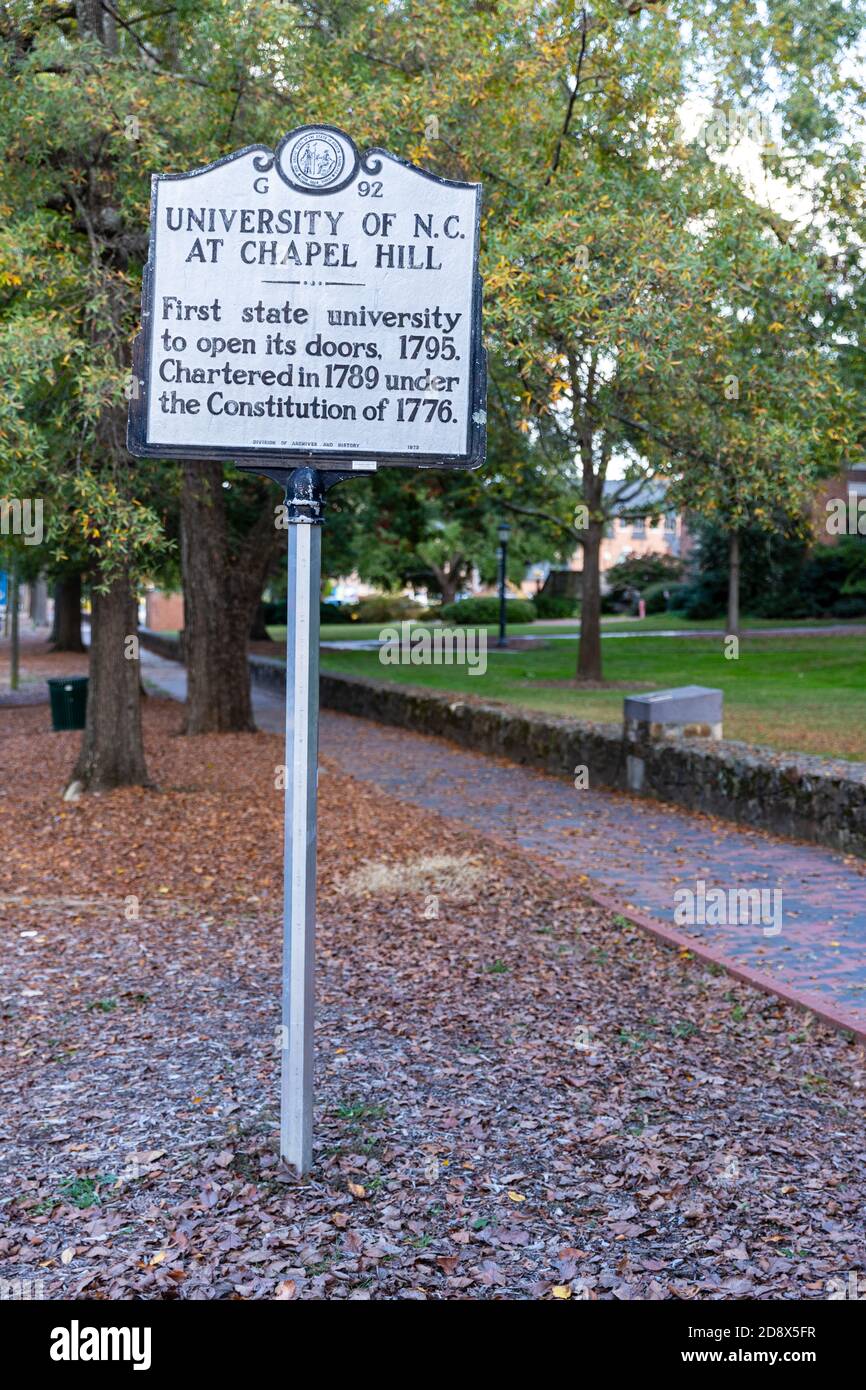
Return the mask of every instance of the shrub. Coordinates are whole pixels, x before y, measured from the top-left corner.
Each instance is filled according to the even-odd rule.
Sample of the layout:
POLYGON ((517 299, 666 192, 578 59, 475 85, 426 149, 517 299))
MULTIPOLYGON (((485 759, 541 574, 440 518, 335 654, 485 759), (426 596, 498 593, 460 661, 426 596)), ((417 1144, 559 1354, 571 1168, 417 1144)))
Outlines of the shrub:
MULTIPOLYGON (((348 623, 351 618, 351 610, 346 606, 339 604, 332 604, 320 603, 320 624, 329 624, 348 623)), ((285 623, 285 605, 281 621, 285 623)))
POLYGON ((615 599, 625 597, 628 590, 636 589, 641 593, 652 584, 664 582, 669 585, 681 578, 683 567, 682 562, 675 557, 662 554, 651 553, 622 560, 610 568, 606 575, 609 595, 615 599))
POLYGON ((856 536, 843 537, 836 545, 819 545, 814 547, 803 568, 798 591, 808 614, 842 616, 860 616, 861 610, 847 610, 848 599, 856 600, 866 592, 866 540, 856 536), (846 612, 837 611, 840 604, 846 604, 846 612))
POLYGON ((285 598, 281 601, 267 601, 263 602, 263 621, 266 626, 283 626, 286 622, 286 601, 285 598))
MULTIPOLYGON (((443 620, 461 625, 476 626, 496 625, 499 620, 499 599, 492 597, 481 597, 467 599, 442 606, 439 613, 443 620)), ((534 621, 536 614, 534 603, 527 600, 507 599, 506 616, 509 623, 526 623, 534 621)))
POLYGON ((353 620, 366 623, 381 623, 397 621, 416 617, 423 611, 420 606, 406 596, 381 594, 362 598, 351 607, 351 616, 353 620))
MULTIPOLYGON (((621 560, 604 575, 608 591, 602 596, 602 613, 637 613, 637 600, 642 597, 646 600, 648 591, 659 586, 658 592, 671 587, 681 576, 683 567, 681 561, 672 556, 651 553, 621 560)), ((647 605, 647 612, 664 611, 665 603, 656 597, 654 609, 647 605)))
POLYGON ((680 588, 681 586, 672 585, 666 580, 659 580, 650 584, 640 592, 645 602, 647 615, 669 611, 670 605, 669 597, 675 588, 680 588))
POLYGON ((677 611, 688 619, 697 620, 719 618, 724 618, 726 601, 726 587, 721 588, 713 581, 702 576, 690 584, 681 586, 676 599, 677 611))
POLYGON ((571 618, 576 616, 579 610, 579 600, 565 595, 549 595, 539 591, 532 601, 538 619, 550 619, 571 618))
POLYGON ((834 617, 841 618, 854 618, 866 616, 866 595, 852 594, 844 595, 833 604, 831 612, 834 617))
POLYGON ((858 537, 850 537, 842 543, 849 562, 847 575, 842 590, 843 595, 853 595, 862 596, 866 595, 866 540, 858 537))
MULTIPOLYGON (((744 525, 741 531, 740 609, 743 614, 772 619, 803 617, 828 609, 839 593, 840 579, 827 575, 826 592, 821 596, 809 572, 813 562, 807 558, 808 544, 801 519, 775 509, 769 526, 744 525)), ((690 619, 723 618, 727 604, 729 549, 729 534, 722 525, 704 520, 692 525, 698 548, 690 563, 693 575, 684 594, 677 599, 677 609, 690 619)), ((839 567, 837 558, 828 562, 830 571, 839 567)))
POLYGON ((684 583, 670 585, 667 607, 668 611, 675 612, 680 612, 683 601, 688 586, 684 583))
POLYGON ((814 610, 812 603, 805 599, 799 588, 792 588, 786 592, 782 591, 771 592, 766 598, 759 597, 751 603, 748 610, 751 615, 766 619, 795 619, 813 616, 814 610))

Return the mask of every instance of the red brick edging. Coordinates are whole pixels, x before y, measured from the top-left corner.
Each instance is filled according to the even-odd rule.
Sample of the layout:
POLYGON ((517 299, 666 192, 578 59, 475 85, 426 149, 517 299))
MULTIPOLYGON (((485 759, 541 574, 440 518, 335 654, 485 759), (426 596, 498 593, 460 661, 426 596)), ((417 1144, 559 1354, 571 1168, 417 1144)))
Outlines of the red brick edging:
POLYGON ((625 906, 611 898, 581 884, 581 889, 589 899, 605 910, 621 916, 643 929, 665 944, 687 951, 700 960, 717 965, 730 975, 801 1010, 806 1011, 836 1030, 848 1033, 860 1045, 866 1045, 866 1025, 860 1026, 830 1006, 819 996, 809 991, 796 990, 751 967, 734 963, 720 951, 688 936, 633 908, 625 906))
MULTIPOLYGON (((701 961, 718 966, 727 974, 802 1011, 809 1013, 835 1030, 846 1033, 861 1047, 866 1047, 866 1024, 860 1025, 829 1005, 819 996, 810 991, 798 990, 777 981, 771 976, 745 965, 738 965, 720 951, 656 919, 597 890, 575 872, 563 869, 547 856, 540 856, 536 862, 543 871, 560 880, 572 883, 582 895, 607 912, 620 916, 647 932, 665 945, 687 951, 701 961)), ((513 853, 514 845, 487 831, 487 837, 513 853)))

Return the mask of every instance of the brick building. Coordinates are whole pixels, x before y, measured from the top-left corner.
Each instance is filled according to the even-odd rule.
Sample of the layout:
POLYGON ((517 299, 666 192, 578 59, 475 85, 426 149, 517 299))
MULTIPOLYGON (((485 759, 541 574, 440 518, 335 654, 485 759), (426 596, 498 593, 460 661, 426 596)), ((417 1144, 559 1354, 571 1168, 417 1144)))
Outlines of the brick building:
POLYGON ((144 598, 144 625, 154 631, 181 632, 184 625, 183 596, 179 593, 169 593, 149 586, 144 598))
POLYGON ((853 464, 823 485, 817 494, 813 514, 816 544, 836 544, 842 534, 858 534, 866 536, 866 461, 853 464), (847 523, 846 529, 841 529, 833 522, 842 511, 847 523), (842 502, 842 508, 829 506, 833 502, 842 502))
MULTIPOLYGON (((665 489, 662 483, 644 485, 627 493, 625 500, 611 502, 612 516, 605 530, 601 546, 600 561, 603 590, 605 573, 621 560, 652 554, 669 556, 685 560, 690 552, 692 539, 683 514, 664 507, 665 489)), ((524 593, 530 596, 536 592, 552 568, 565 568, 581 573, 583 566, 583 550, 579 545, 566 567, 553 567, 545 563, 532 565, 522 586, 524 593)), ((623 487, 622 480, 611 480, 605 484, 605 495, 610 500, 623 487)))

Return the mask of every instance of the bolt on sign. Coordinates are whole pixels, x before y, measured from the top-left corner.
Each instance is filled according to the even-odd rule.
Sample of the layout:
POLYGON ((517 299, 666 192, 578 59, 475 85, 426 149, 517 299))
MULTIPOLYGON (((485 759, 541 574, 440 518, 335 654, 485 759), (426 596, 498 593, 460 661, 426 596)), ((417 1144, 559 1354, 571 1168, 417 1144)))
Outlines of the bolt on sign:
POLYGON ((483 462, 485 443, 486 364, 481 342, 481 287, 477 269, 481 186, 440 179, 380 149, 361 154, 349 136, 333 126, 292 130, 273 150, 253 145, 192 173, 159 175, 153 179, 150 252, 143 286, 143 331, 136 341, 129 432, 129 451, 140 456, 207 459, 221 456, 254 470, 264 461, 348 471, 382 465, 469 469, 483 462))
POLYGON ((477 268, 481 186, 440 179, 380 149, 361 154, 349 136, 333 126, 308 126, 291 131, 273 150, 254 145, 192 173, 153 177, 150 251, 143 282, 143 326, 134 348, 128 443, 132 455, 206 460, 224 458, 285 483, 288 539, 284 905, 281 1049, 280 1154, 301 1176, 310 1170, 313 1153, 313 1046, 318 716, 318 657, 321 529, 328 486, 379 466, 475 468, 485 453, 486 358, 481 343, 481 286, 477 268))

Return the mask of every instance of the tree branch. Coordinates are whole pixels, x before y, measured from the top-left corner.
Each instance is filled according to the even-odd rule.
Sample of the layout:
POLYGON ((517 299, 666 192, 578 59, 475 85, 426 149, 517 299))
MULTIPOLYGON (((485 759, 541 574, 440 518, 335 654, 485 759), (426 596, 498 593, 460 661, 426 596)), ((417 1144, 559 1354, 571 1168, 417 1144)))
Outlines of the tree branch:
POLYGON ((583 533, 554 515, 542 510, 524 507, 501 498, 501 504, 506 510, 523 515, 546 521, 557 529, 565 533, 576 543, 580 545, 584 544, 583 533))
POLYGON ((587 24, 586 9, 581 10, 581 44, 574 84, 570 94, 563 125, 555 149, 551 169, 545 181, 547 186, 558 169, 563 143, 567 137, 581 80, 581 72, 587 44, 587 24))

